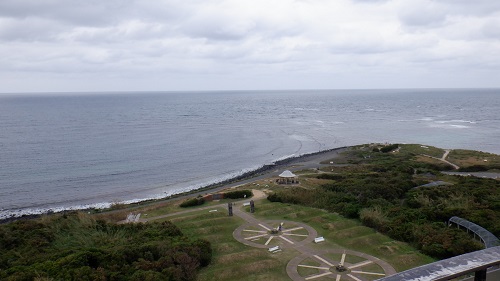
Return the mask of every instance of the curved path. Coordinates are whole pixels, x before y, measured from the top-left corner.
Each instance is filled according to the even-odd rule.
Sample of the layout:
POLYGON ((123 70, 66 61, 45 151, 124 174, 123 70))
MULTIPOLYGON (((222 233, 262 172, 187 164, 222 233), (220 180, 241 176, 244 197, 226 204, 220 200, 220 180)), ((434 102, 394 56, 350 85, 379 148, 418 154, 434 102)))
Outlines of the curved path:
POLYGON ((445 150, 445 152, 440 160, 454 167, 454 169, 458 170, 460 167, 457 165, 452 163, 447 160, 446 159, 449 154, 452 151, 450 150, 445 150))
POLYGON ((440 158, 425 154, 421 154, 424 156, 435 159, 441 161, 450 165, 456 170, 458 170, 460 168, 459 166, 455 164, 450 162, 447 160, 446 159, 448 155, 451 151, 452 150, 445 150, 445 151, 442 157, 440 158))

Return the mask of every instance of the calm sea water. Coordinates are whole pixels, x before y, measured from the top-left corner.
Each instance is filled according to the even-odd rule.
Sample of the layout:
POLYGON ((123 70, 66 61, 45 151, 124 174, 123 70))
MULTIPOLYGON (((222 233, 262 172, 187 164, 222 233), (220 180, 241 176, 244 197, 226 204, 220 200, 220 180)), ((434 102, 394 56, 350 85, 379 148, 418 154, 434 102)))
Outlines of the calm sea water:
POLYGON ((0 96, 0 217, 45 211, 87 207, 104 207, 116 202, 132 202, 149 198, 157 198, 199 187, 231 177, 287 157, 343 146, 374 142, 421 143, 446 148, 464 148, 500 153, 500 90, 369 90, 210 92, 88 94, 70 93, 66 94, 8 95, 0 96))

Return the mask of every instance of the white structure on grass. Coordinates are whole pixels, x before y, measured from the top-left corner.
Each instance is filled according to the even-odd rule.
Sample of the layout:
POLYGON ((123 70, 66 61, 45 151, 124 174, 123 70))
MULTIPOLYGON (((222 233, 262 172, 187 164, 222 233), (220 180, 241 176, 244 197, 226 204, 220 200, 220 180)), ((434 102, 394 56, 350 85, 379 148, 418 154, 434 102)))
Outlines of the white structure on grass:
POLYGON ((277 179, 277 183, 282 184, 298 184, 297 175, 293 174, 291 171, 287 170, 285 170, 279 175, 279 179, 277 179))

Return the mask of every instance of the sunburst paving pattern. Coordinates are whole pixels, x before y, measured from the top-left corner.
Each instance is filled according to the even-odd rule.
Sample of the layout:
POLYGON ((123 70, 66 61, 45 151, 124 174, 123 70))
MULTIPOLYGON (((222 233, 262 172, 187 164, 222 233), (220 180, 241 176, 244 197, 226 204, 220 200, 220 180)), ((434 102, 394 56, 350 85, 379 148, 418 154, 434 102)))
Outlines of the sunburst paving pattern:
POLYGON ((384 268, 384 262, 368 255, 351 251, 347 251, 333 250, 307 256, 303 256, 298 262, 296 268, 299 276, 305 280, 311 280, 318 281, 323 280, 350 281, 369 281, 381 278, 393 272, 387 272, 384 268))
POLYGON ((246 240, 251 242, 268 246, 281 245, 285 243, 292 245, 305 239, 310 235, 308 231, 303 226, 299 226, 293 223, 286 223, 283 222, 279 223, 269 223, 267 224, 261 223, 254 225, 248 225, 243 229, 241 231, 241 236, 246 240))

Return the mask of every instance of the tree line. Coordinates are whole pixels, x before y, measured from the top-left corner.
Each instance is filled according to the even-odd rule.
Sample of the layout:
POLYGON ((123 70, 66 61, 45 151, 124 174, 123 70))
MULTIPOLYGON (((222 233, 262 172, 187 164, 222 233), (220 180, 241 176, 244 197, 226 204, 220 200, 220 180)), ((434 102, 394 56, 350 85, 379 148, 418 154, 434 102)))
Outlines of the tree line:
POLYGON ((195 280, 198 270, 210 263, 212 255, 211 247, 208 241, 186 237, 174 224, 168 222, 141 224, 124 224, 118 225, 95 219, 85 213, 71 213, 67 214, 47 216, 36 220, 22 220, 0 226, 0 280, 7 280, 195 280))

